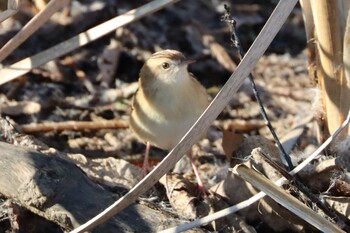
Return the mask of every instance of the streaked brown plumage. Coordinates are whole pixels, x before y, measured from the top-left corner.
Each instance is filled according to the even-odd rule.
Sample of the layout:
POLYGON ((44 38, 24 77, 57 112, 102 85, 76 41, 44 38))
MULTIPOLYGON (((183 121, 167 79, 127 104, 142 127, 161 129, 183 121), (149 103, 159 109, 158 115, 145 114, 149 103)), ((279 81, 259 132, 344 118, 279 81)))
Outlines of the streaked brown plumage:
POLYGON ((141 70, 139 81, 139 88, 134 98, 133 107, 130 118, 130 127, 141 140, 148 142, 162 149, 170 150, 176 145, 206 108, 209 103, 206 91, 200 83, 188 72, 187 67, 191 62, 185 59, 182 53, 174 50, 164 50, 154 54, 146 61, 141 70))

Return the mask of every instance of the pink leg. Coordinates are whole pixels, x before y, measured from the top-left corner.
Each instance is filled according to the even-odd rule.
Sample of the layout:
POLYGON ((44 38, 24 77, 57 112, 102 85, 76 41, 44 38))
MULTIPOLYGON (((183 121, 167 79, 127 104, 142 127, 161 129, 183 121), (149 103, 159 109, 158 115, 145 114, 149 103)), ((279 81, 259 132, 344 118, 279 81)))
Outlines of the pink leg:
POLYGON ((198 186, 198 187, 203 194, 206 195, 206 191, 204 187, 203 183, 199 175, 199 172, 197 167, 195 163, 195 161, 192 155, 192 152, 189 152, 188 154, 189 160, 190 158, 191 165, 197 180, 198 186))
POLYGON ((144 160, 142 170, 143 170, 143 174, 146 175, 150 169, 149 162, 149 158, 150 146, 150 142, 147 142, 146 144, 146 148, 144 160))

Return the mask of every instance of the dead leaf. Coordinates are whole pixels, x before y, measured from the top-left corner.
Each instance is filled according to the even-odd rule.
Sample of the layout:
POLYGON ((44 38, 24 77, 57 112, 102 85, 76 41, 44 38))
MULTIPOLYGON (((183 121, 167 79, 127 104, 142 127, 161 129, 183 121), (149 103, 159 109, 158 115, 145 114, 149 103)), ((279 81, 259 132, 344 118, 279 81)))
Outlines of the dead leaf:
POLYGON ((336 179, 334 184, 335 184, 334 190, 335 188, 336 195, 350 197, 350 185, 347 181, 340 179, 336 179))
POLYGON ((98 78, 102 83, 108 87, 111 84, 115 77, 115 71, 116 71, 119 60, 120 52, 120 43, 115 40, 112 40, 110 44, 105 48, 101 56, 98 61, 98 64, 100 71, 98 78))
POLYGON ((349 208, 350 198, 348 197, 339 197, 327 196, 323 196, 323 199, 329 204, 330 208, 334 209, 334 210, 343 215, 347 218, 349 219, 350 217, 350 206, 349 208))
MULTIPOLYGON (((168 198, 174 210, 180 215, 190 219, 194 219, 212 214, 218 211, 228 207, 228 205, 221 196, 216 195, 214 192, 209 192, 207 196, 203 197, 200 197, 200 192, 196 186, 196 185, 190 182, 181 175, 176 173, 172 173, 162 177, 160 181, 166 189, 168 198)), ((236 232, 255 233, 254 228, 245 223, 243 219, 237 215, 230 215, 229 217, 216 220, 205 226, 209 231, 230 232, 236 232)))
POLYGON ((160 181, 163 184, 167 191, 167 195, 170 202, 172 206, 176 211, 180 215, 189 219, 194 219, 205 215, 209 212, 207 204, 203 206, 199 200, 200 192, 197 185, 191 182, 186 179, 181 175, 177 173, 169 174, 162 177, 160 181))
POLYGON ((223 134, 222 145, 223 149, 228 160, 229 161, 230 161, 234 152, 236 152, 239 147, 240 143, 244 140, 244 136, 240 134, 235 133, 234 131, 228 130, 223 130, 223 134))
MULTIPOLYGON (((342 177, 349 177, 349 169, 350 165, 349 162, 350 160, 348 154, 348 150, 343 152, 339 152, 338 156, 333 158, 326 159, 321 161, 317 161, 312 164, 307 165, 304 169, 299 172, 299 175, 305 183, 312 191, 319 192, 323 192, 328 190, 331 185, 336 184, 337 180, 340 182, 342 179, 342 177), (334 182, 331 181, 333 177, 334 182)), ((342 190, 343 193, 338 195, 348 196, 347 195, 348 192, 346 187, 340 187, 338 183, 337 189, 342 190)), ((349 183, 344 183, 345 185, 349 183)), ((337 193, 339 191, 334 191, 337 193)))
POLYGON ((237 67, 227 52, 227 49, 226 49, 217 42, 216 42, 214 37, 210 35, 206 34, 205 36, 204 34, 202 39, 205 46, 209 47, 212 57, 216 59, 224 68, 230 72, 233 72, 236 68, 237 67))

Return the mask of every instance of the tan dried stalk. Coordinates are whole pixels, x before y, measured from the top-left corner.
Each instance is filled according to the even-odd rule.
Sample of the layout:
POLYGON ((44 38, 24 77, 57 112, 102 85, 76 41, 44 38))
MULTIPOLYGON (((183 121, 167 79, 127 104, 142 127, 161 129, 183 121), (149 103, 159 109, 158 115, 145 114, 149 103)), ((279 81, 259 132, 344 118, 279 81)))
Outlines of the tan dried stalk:
POLYGON ((322 99, 324 107, 327 127, 329 133, 333 133, 340 125, 344 120, 347 113, 350 107, 350 90, 345 78, 343 63, 343 46, 344 24, 342 6, 341 1, 315 0, 311 0, 311 4, 313 16, 313 20, 315 25, 315 33, 317 53, 316 57, 317 73, 317 78, 322 94, 322 99))
POLYGON ((315 71, 316 73, 316 66, 315 61, 316 51, 314 34, 315 26, 314 24, 312 10, 310 0, 300 0, 300 3, 303 10, 303 16, 305 27, 306 37, 307 41, 308 57, 308 63, 309 63, 308 67, 309 75, 310 79, 315 81, 316 76, 315 71))
MULTIPOLYGON (((344 1, 344 6, 343 4, 344 11, 344 15, 347 19, 345 23, 344 41, 343 46, 343 53, 344 73, 344 78, 348 89, 350 89, 350 1, 344 1)), ((348 130, 348 135, 350 131, 350 127, 348 130)), ((345 97, 343 98, 349 98, 349 96, 345 97)))

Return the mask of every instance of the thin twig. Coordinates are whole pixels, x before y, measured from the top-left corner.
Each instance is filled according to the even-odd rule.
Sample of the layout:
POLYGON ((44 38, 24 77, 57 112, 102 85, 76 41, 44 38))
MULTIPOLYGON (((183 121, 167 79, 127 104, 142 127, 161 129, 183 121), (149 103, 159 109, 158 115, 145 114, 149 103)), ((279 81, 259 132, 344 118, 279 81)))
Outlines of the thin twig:
MULTIPOLYGON (((195 221, 171 228, 162 231, 159 233, 177 233, 191 229, 211 222, 237 212, 252 205, 254 203, 258 201, 267 195, 263 192, 259 192, 259 193, 251 197, 250 198, 235 205, 219 211, 215 213, 196 220, 195 221)), ((350 121, 350 110, 346 119, 341 126, 341 127, 336 130, 333 135, 332 135, 315 151, 305 160, 292 170, 288 173, 293 176, 303 169, 303 168, 319 155, 348 125, 350 121)), ((289 181, 283 177, 275 182, 276 185, 281 186, 289 181)))
MULTIPOLYGON (((271 124, 267 114, 265 110, 265 108, 260 98, 252 73, 250 73, 248 77, 251 83, 254 95, 260 108, 260 110, 261 114, 264 119, 266 124, 270 131, 279 149, 288 165, 290 171, 294 168, 290 156, 286 153, 276 133, 271 124)), ((225 4, 224 6, 226 12, 222 19, 224 21, 230 26, 231 32, 231 40, 233 44, 238 50, 238 53, 241 61, 244 55, 245 54, 241 45, 240 41, 236 27, 236 22, 231 15, 229 6, 225 4)))
POLYGON ((294 180, 293 176, 290 175, 279 163, 272 159, 270 155, 266 154, 266 152, 262 150, 260 150, 259 156, 263 158, 265 161, 267 163, 275 169, 284 177, 290 181, 292 181, 294 180))
POLYGON ((35 123, 28 124, 20 126, 21 129, 23 133, 32 134, 36 133, 40 133, 52 131, 58 131, 71 130, 75 131, 94 130, 107 129, 124 128, 128 128, 129 126, 128 122, 123 121, 119 120, 104 120, 100 121, 95 121, 97 122, 89 121, 73 121, 57 122, 35 123))

